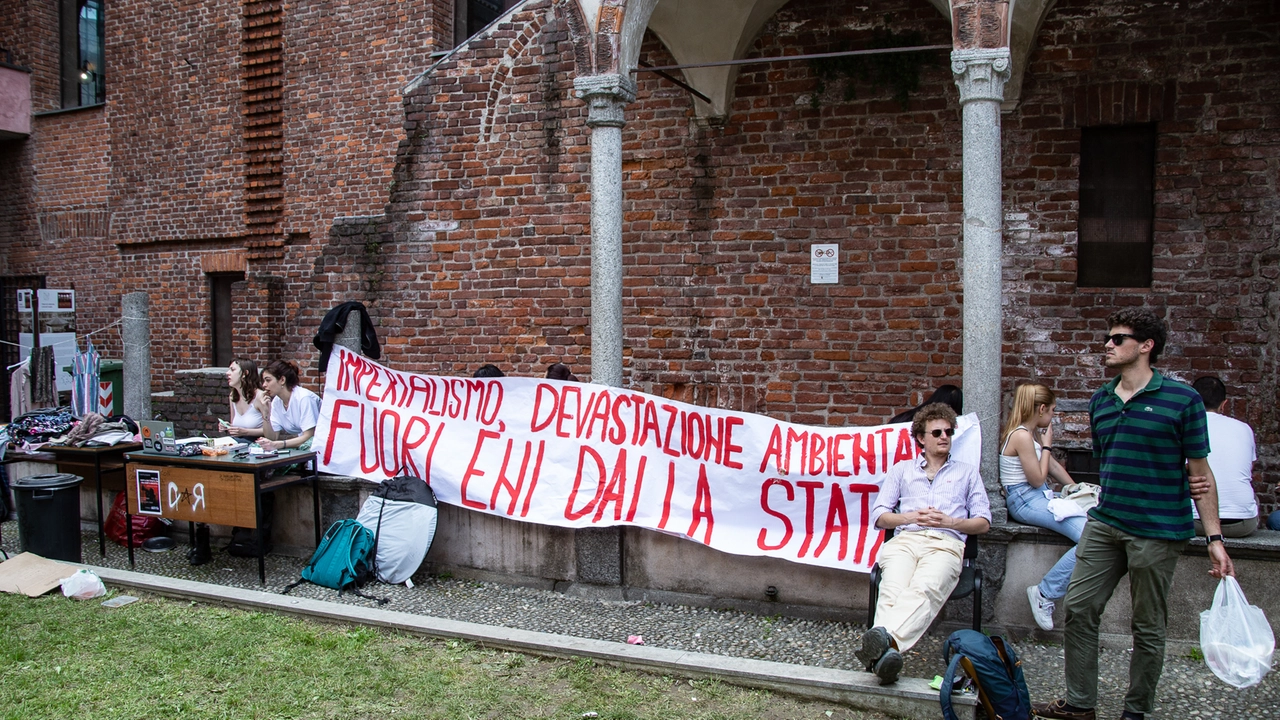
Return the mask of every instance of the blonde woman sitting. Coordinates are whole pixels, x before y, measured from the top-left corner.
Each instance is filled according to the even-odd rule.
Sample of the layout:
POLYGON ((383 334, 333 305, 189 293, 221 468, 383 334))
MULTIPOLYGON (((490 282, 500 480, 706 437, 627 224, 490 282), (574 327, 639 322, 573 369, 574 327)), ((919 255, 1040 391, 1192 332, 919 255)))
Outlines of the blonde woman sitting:
MULTIPOLYGON (((1002 446, 999 461, 1000 477, 1006 496, 1006 505, 1009 516, 1017 522, 1049 529, 1078 542, 1087 519, 1083 514, 1057 520, 1049 507, 1052 491, 1051 478, 1063 484, 1069 484, 1073 482, 1066 470, 1052 456, 1053 429, 1051 424, 1056 405, 1055 394, 1043 385, 1025 384, 1017 388, 1012 408, 1002 436, 1002 446)), ((1076 562, 1076 552, 1073 546, 1050 570, 1038 585, 1028 587, 1027 592, 1033 616, 1038 626, 1046 631, 1053 629, 1054 601, 1065 596, 1076 562)))

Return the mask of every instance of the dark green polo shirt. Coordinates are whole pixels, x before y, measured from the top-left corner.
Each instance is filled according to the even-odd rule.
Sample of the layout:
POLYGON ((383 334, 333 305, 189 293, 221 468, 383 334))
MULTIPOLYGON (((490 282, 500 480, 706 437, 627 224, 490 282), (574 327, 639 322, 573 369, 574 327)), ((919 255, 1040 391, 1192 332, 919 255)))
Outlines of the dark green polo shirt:
POLYGON ((1090 516, 1128 533, 1141 537, 1174 540, 1194 538, 1192 504, 1184 466, 1186 459, 1206 458, 1210 451, 1205 410, 1199 394, 1192 387, 1154 373, 1147 386, 1136 393, 1124 404, 1115 393, 1120 377, 1115 378, 1091 397, 1090 412, 1094 456, 1101 458, 1101 500, 1090 516))

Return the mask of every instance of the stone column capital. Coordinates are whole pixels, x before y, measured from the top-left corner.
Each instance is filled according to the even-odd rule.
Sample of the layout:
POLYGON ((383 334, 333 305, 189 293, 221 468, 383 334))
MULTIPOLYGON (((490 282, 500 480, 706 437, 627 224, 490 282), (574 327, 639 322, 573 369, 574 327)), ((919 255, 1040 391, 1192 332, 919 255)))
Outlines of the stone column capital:
POLYGON ((590 127, 623 127, 625 123, 624 107, 636 99, 636 83, 630 76, 619 74, 580 76, 574 79, 575 96, 583 100, 588 104, 589 112, 586 124, 590 127))
POLYGON ((977 100, 1002 102, 1004 98, 1004 87, 1011 74, 1010 49, 1006 48, 954 50, 951 55, 953 76, 960 90, 960 99, 961 105, 977 100))

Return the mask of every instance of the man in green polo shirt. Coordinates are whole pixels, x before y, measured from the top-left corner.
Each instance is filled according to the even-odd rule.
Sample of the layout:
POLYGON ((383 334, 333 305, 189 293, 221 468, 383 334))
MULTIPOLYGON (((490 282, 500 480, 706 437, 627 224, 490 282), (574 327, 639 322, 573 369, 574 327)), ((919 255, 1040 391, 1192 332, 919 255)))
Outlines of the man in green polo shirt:
POLYGON ((1214 578, 1235 574, 1221 538, 1216 490, 1206 457, 1210 453, 1204 405, 1196 391, 1151 369, 1166 344, 1165 323, 1148 310, 1130 308, 1111 313, 1105 343, 1105 365, 1120 374, 1092 396, 1090 409, 1094 456, 1101 458, 1101 501, 1091 512, 1077 547, 1077 563, 1065 601, 1066 699, 1032 705, 1036 716, 1062 720, 1094 720, 1097 696, 1099 619, 1119 580, 1128 573, 1131 587, 1133 648, 1122 720, 1140 720, 1153 709, 1156 687, 1163 668, 1167 618, 1167 598, 1179 555, 1195 533, 1191 508, 1193 500, 1204 523, 1214 578), (1199 485, 1193 498, 1188 472, 1199 485))

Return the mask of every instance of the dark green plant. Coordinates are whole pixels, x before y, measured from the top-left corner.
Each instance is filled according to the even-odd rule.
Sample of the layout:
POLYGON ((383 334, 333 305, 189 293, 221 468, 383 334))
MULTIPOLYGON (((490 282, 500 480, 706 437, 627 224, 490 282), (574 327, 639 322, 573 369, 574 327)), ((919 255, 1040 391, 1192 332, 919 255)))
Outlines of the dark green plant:
MULTIPOLYGON (((813 59, 809 62, 818 81, 810 101, 811 108, 818 109, 830 83, 843 82, 843 101, 855 100, 857 83, 869 83, 878 91, 887 87, 893 91, 893 97, 905 110, 911 93, 919 89, 920 69, 934 61, 928 51, 882 54, 813 59)), ((896 33, 880 27, 873 32, 870 47, 875 49, 919 46, 924 43, 922 34, 915 31, 896 33)), ((850 49, 842 46, 841 51, 850 49)))

